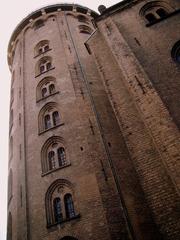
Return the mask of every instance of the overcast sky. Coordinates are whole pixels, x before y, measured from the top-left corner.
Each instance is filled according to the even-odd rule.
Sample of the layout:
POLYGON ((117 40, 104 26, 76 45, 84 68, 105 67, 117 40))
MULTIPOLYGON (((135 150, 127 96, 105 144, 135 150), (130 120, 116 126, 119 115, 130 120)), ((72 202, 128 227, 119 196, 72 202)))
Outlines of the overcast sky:
MULTIPOLYGON (((9 112, 10 73, 7 64, 7 48, 8 42, 13 31, 19 22, 30 13, 35 10, 44 6, 56 3, 65 3, 61 1, 45 0, 26 0, 24 1, 20 0, 6 1, 6 0, 1 3, 0 26, 0 63, 1 75, 0 83, 1 81, 0 94, 0 111, 1 109, 0 118, 0 180, 0 240, 6 240, 6 229, 7 193, 7 178, 8 148, 8 134, 9 112)), ((97 11, 98 6, 102 4, 108 7, 120 1, 116 0, 78 0, 74 2, 90 8, 97 11)), ((72 3, 72 1, 65 0, 66 3, 72 3)))

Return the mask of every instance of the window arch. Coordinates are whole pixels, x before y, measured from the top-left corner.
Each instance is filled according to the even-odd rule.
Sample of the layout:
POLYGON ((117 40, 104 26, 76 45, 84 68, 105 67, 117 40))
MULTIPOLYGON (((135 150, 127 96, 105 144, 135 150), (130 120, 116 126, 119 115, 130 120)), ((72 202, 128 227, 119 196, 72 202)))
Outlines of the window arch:
POLYGON ((156 21, 164 18, 169 15, 170 11, 171 13, 173 9, 164 1, 151 1, 153 2, 149 2, 142 7, 140 11, 140 15, 145 18, 147 23, 150 24, 156 22, 156 21))
POLYGON ((59 112, 57 105, 55 102, 51 102, 47 104, 41 109, 41 110, 39 114, 39 131, 40 133, 57 126, 60 126, 62 123, 59 112))
POLYGON ((60 168, 65 167, 63 166, 68 166, 69 164, 67 153, 65 146, 64 140, 63 139, 59 137, 54 136, 52 137, 46 141, 42 148, 41 154, 42 172, 44 174, 49 173, 60 168))
POLYGON ((48 56, 41 58, 36 65, 35 71, 36 75, 37 76, 46 72, 50 70, 51 68, 52 70, 52 58, 48 56))
POLYGON ((49 41, 47 40, 43 40, 41 41, 36 45, 35 50, 35 56, 37 56, 46 52, 49 50, 50 50, 49 43, 49 41))
POLYGON ((172 57, 174 61, 180 64, 180 40, 177 42, 176 42, 172 49, 171 54, 172 57))
POLYGON ((80 216, 75 212, 77 212, 77 208, 74 193, 74 186, 68 181, 64 179, 56 179, 58 180, 54 181, 48 189, 46 193, 45 200, 45 205, 47 221, 47 227, 50 227, 56 224, 60 224, 62 222, 73 219, 80 216))
POLYGON ((58 93, 56 85, 56 79, 53 77, 45 77, 38 85, 36 91, 37 101, 47 97, 53 94, 58 93))
POLYGON ((91 34, 93 32, 93 28, 92 30, 89 26, 85 25, 79 25, 78 28, 79 26, 79 31, 80 33, 91 34))

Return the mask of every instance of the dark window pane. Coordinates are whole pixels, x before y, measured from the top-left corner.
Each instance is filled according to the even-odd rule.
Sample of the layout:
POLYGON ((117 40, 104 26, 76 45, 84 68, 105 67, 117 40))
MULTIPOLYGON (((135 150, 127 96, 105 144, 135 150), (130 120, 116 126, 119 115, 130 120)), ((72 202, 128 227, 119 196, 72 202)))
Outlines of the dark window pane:
POLYGON ((71 194, 66 194, 64 198, 64 202, 65 206, 66 216, 67 218, 71 218, 75 216, 74 206, 71 194))
POLYGON ((164 9, 160 8, 155 12, 159 15, 160 18, 166 17, 168 14, 164 9))
POLYGON ((35 30, 43 26, 44 26, 44 24, 43 20, 38 20, 37 22, 36 20, 35 26, 34 24, 35 30))
POLYGON ((51 69, 51 62, 47 62, 46 67, 47 70, 51 69))
POLYGON ((56 167, 55 159, 55 155, 54 151, 50 151, 48 154, 49 169, 50 170, 57 168, 56 167))
POLYGON ((53 125, 56 126, 60 123, 60 120, 58 111, 55 111, 55 113, 54 111, 52 115, 53 119, 53 125))
POLYGON ((44 65, 40 65, 40 73, 42 73, 46 70, 45 69, 44 65))
POLYGON ((44 47, 44 51, 48 51, 49 49, 49 45, 45 45, 44 47))
POLYGON ((42 90, 42 97, 48 96, 47 95, 47 90, 48 89, 44 88, 42 90))
POLYGON ((150 23, 151 23, 157 20, 155 16, 151 13, 150 13, 145 16, 146 18, 149 22, 150 23))
POLYGON ((39 53, 40 55, 43 51, 42 47, 40 48, 39 49, 39 53))
POLYGON ((61 204, 61 199, 59 198, 55 198, 53 202, 54 208, 54 214, 55 222, 58 223, 62 221, 63 219, 62 211, 61 204))
POLYGON ((47 115, 44 117, 45 129, 47 129, 51 128, 51 122, 50 115, 47 115))
POLYGON ((65 165, 66 163, 66 158, 65 149, 62 147, 60 147, 60 149, 59 147, 57 151, 58 155, 58 159, 59 165, 60 167, 65 165))
POLYGON ((55 88, 54 84, 51 84, 49 87, 49 93, 51 94, 55 92, 55 88))

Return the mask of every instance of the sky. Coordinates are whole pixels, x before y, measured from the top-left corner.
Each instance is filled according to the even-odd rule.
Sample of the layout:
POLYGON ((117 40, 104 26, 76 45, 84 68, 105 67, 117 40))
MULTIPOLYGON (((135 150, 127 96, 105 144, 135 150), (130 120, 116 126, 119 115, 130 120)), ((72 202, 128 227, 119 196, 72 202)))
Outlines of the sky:
MULTIPOLYGON (((0 240, 5 240, 6 238, 7 207, 7 191, 8 159, 8 152, 9 112, 9 107, 10 81, 11 77, 10 72, 8 68, 7 61, 7 48, 9 40, 13 31, 20 21, 30 13, 35 10, 44 6, 52 4, 60 3, 64 3, 64 1, 42 0, 16 0, 10 1, 8 0, 1 3, 0 26, 0 76, 0 80, 1 84, 0 91, 0 136, 0 240)), ((74 2, 66 0, 65 3, 77 3, 84 6, 91 8, 93 10, 97 11, 98 6, 102 4, 108 7, 115 4, 121 0, 78 0, 74 2)))

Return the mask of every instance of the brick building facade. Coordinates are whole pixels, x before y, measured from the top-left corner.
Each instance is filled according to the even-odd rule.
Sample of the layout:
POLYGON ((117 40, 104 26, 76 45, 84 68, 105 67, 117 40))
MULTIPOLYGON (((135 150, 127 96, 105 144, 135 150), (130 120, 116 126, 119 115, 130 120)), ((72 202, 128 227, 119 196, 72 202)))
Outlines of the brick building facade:
POLYGON ((8 61, 12 75, 10 111, 10 138, 8 204, 8 225, 7 240, 38 240, 74 240, 101 240, 146 240, 159 239, 178 240, 180 235, 179 192, 180 185, 179 174, 180 147, 179 137, 180 115, 179 107, 180 91, 179 75, 180 71, 179 9, 180 5, 178 0, 169 1, 126 0, 107 9, 103 6, 99 7, 100 15, 85 7, 71 4, 59 4, 45 7, 31 14, 18 25, 11 38, 8 51, 8 61))

